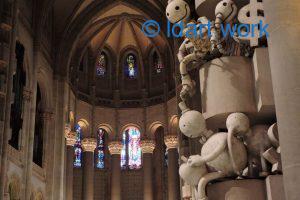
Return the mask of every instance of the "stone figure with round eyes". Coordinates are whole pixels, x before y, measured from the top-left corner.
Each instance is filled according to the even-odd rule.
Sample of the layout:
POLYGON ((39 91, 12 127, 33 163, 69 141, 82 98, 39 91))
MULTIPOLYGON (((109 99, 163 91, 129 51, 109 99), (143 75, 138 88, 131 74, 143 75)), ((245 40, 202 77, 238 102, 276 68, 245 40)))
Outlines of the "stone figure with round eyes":
POLYGON ((216 15, 216 25, 208 20, 205 16, 199 17, 197 21, 191 20, 190 19, 191 10, 187 2, 183 0, 169 0, 168 5, 166 9, 166 15, 170 23, 174 24, 179 22, 183 23, 185 28, 183 31, 184 40, 182 44, 180 45, 178 54, 177 56, 180 63, 180 70, 182 85, 182 89, 180 93, 181 100, 185 103, 188 97, 192 97, 195 93, 195 83, 191 78, 188 72, 188 68, 189 64, 194 63, 201 64, 205 62, 221 56, 225 51, 221 43, 220 38, 220 27, 221 23, 229 22, 236 16, 237 12, 237 8, 232 0, 222 0, 216 7, 215 13, 216 15), (194 27, 197 27, 195 35, 187 36, 189 32, 193 32, 194 27))
POLYGON ((190 8, 187 2, 183 0, 169 0, 168 5, 166 9, 166 15, 168 19, 171 23, 176 23, 180 22, 184 24, 183 36, 186 36, 189 31, 196 26, 197 28, 197 35, 189 37, 185 37, 184 41, 181 45, 177 56, 180 63, 180 71, 182 83, 183 88, 180 93, 180 96, 183 102, 185 102, 187 97, 192 97, 195 92, 195 84, 189 75, 187 67, 189 63, 195 62, 199 62, 206 59, 211 55, 210 50, 211 45, 210 40, 208 36, 208 31, 207 27, 208 21, 206 17, 199 18, 198 22, 190 21, 190 8), (196 37, 200 34, 201 32, 201 37, 196 37), (199 26, 202 24, 204 26, 199 26))
POLYGON ((241 141, 235 137, 237 134, 242 135, 249 131, 249 120, 247 116, 241 113, 234 113, 228 116, 226 123, 229 132, 211 133, 213 132, 206 129, 205 121, 200 112, 188 109, 184 110, 179 122, 179 126, 182 133, 188 137, 192 138, 201 137, 200 143, 203 143, 200 155, 191 155, 188 159, 182 158, 184 162, 179 169, 179 174, 183 180, 195 188, 194 192, 197 200, 207 200, 207 196, 205 190, 208 183, 213 180, 226 177, 230 177, 236 175, 240 175, 242 171, 247 165, 247 155, 246 148, 242 141, 241 141))
POLYGON ((226 54, 226 52, 224 49, 223 45, 222 45, 220 40, 221 36, 221 27, 222 23, 224 26, 224 30, 228 24, 229 25, 233 22, 234 18, 236 18, 238 10, 236 5, 233 0, 221 0, 217 5, 215 9, 215 14, 216 18, 214 23, 217 34, 214 35, 213 34, 211 39, 212 45, 212 49, 217 48, 222 54, 226 54), (216 39, 215 37, 214 39, 215 35, 217 36, 216 39))

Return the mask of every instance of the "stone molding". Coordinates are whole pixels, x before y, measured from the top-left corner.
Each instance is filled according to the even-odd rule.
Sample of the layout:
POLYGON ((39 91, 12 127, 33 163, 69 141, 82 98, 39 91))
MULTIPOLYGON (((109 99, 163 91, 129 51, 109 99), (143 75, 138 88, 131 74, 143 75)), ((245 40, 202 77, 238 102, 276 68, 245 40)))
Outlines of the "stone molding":
POLYGON ((97 145, 97 140, 94 138, 84 138, 82 141, 82 147, 84 152, 92 152, 92 154, 95 150, 97 145))
POLYGON ((119 155, 121 154, 122 146, 121 142, 117 141, 113 141, 109 143, 108 148, 111 155, 119 155))
POLYGON ((172 149, 174 149, 178 147, 178 136, 176 135, 168 135, 164 137, 164 141, 167 147, 167 150, 172 149))
POLYGON ((54 116, 55 115, 51 112, 45 111, 41 113, 41 115, 42 119, 46 121, 50 121, 54 119, 53 115, 54 116))
POLYGON ((155 148, 155 142, 152 140, 142 140, 141 143, 142 153, 145 154, 143 153, 148 153, 152 154, 155 148))
POLYGON ((25 101, 30 101, 32 98, 32 91, 30 89, 26 88, 24 88, 23 93, 23 97, 25 101))

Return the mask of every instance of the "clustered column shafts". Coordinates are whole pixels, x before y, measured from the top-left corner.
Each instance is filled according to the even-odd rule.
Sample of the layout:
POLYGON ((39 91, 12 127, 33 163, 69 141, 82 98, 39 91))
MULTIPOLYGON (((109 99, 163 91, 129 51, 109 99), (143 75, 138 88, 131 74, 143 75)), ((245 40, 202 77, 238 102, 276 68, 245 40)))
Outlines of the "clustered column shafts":
POLYGON ((153 161, 152 158, 153 152, 155 148, 155 142, 151 140, 143 140, 141 141, 141 145, 143 156, 143 169, 144 173, 143 178, 143 188, 144 200, 152 200, 154 199, 153 194, 153 181, 152 183, 153 177, 152 178, 153 172, 153 164, 152 166, 153 161))
MULTIPOLYGON (((6 91, 5 104, 3 109, 4 113, 2 115, 4 119, 3 126, 3 134, 0 134, 1 154, 0 166, 1 170, 0 173, 0 198, 4 199, 5 195, 5 182, 7 171, 7 161, 9 133, 10 127, 10 122, 11 104, 13 80, 14 66, 13 67, 14 61, 14 55, 16 36, 16 31, 17 21, 18 17, 17 12, 18 5, 16 0, 12 1, 5 0, 0 2, 1 8, 0 13, 2 16, 0 23, 1 23, 0 30, 2 34, 7 33, 9 36, 6 41, 0 41, 3 45, 7 45, 7 49, 3 49, 2 55, 9 53, 9 57, 1 59, 3 65, 7 68, 6 79, 6 91), (13 12, 11 13, 7 13, 5 14, 3 9, 5 4, 9 4, 10 2, 13 12)), ((5 38, 0 38, 3 39, 5 38)))
POLYGON ((176 135, 169 135, 165 136, 164 140, 167 147, 168 155, 168 200, 176 200, 180 199, 180 188, 178 172, 179 166, 178 146, 178 136, 176 135))
POLYGON ((111 200, 121 200, 121 173, 120 158, 122 147, 122 143, 119 141, 113 141, 109 143, 108 148, 111 155, 112 170, 111 173, 111 200))
POLYGON ((84 154, 83 155, 83 199, 85 200, 89 200, 94 199, 94 152, 97 145, 97 142, 95 138, 84 138, 82 141, 82 146, 84 154))

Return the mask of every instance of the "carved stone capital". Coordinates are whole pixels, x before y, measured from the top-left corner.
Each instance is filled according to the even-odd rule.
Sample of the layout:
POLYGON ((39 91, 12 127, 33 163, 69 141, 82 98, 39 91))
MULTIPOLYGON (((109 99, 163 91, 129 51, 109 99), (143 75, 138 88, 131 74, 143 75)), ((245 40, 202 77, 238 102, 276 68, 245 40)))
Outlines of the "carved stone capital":
POLYGON ((142 140, 141 143, 142 153, 148 153, 152 154, 155 148, 155 142, 152 140, 142 140))
POLYGON ((42 119, 46 121, 50 121, 54 119, 53 116, 54 114, 52 112, 48 112, 46 111, 42 113, 41 114, 42 119))
POLYGON ((176 135, 168 135, 164 137, 164 141, 167 147, 167 150, 175 148, 179 147, 178 146, 178 136, 176 135))
POLYGON ((65 126, 64 135, 66 139, 71 131, 72 131, 71 126, 70 124, 66 124, 65 126))
POLYGON ((66 136, 65 134, 66 141, 66 145, 69 146, 74 146, 76 142, 76 133, 72 131, 70 131, 66 136))
POLYGON ((97 140, 94 138, 84 138, 82 141, 82 147, 84 152, 94 152, 96 148, 97 144, 97 140))
POLYGON ((113 141, 109 143, 108 148, 111 155, 114 155, 121 154, 122 147, 122 143, 118 141, 113 141))
POLYGON ((30 101, 32 98, 32 91, 28 88, 24 88, 23 93, 23 97, 25 101, 30 101))

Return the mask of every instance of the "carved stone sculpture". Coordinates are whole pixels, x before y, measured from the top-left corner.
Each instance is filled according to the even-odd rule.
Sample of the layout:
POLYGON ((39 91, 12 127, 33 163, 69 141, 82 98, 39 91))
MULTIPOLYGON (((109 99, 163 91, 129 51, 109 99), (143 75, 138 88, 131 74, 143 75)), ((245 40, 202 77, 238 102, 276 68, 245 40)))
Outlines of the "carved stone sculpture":
POLYGON ((205 190, 207 183, 215 179, 233 176, 240 173, 246 166, 247 160, 247 155, 245 146, 240 140, 235 137, 237 134, 244 135, 249 129, 249 121, 246 115, 239 113, 234 113, 229 116, 226 123, 229 131, 228 133, 223 132, 214 134, 206 129, 206 125, 203 122, 204 120, 200 113, 194 113, 198 111, 193 111, 193 113, 187 109, 180 119, 179 123, 182 133, 189 137, 201 137, 204 143, 201 150, 201 155, 191 155, 185 163, 180 166, 180 175, 183 180, 191 185, 195 186, 195 191, 197 199, 203 200, 207 198, 205 190), (189 118, 200 120, 200 126, 195 126, 195 121, 188 121, 189 118), (205 167, 207 167, 207 173, 205 173, 205 167), (192 175, 198 172, 200 175, 192 175), (195 184, 198 179, 199 179, 197 186, 195 184))
MULTIPOLYGON (((197 26, 200 24, 207 24, 208 22, 207 17, 202 17, 198 19, 198 22, 190 21, 190 8, 187 2, 183 0, 169 0, 168 5, 166 9, 166 15, 168 19, 171 23, 175 23, 182 22, 184 25, 183 35, 185 38, 179 49, 178 58, 180 65, 180 71, 182 83, 182 89, 180 93, 180 96, 183 102, 185 102, 187 97, 192 97, 195 92, 195 84, 189 75, 187 67, 189 63, 196 62, 200 62, 206 59, 211 54, 210 49, 211 43, 209 37, 207 36, 208 30, 205 26, 197 26), (192 26, 187 27, 187 24, 196 26, 201 30, 196 30, 201 33, 201 37, 196 36, 198 35, 193 35, 189 37, 185 37, 188 32, 192 26)), ((212 34, 215 34, 215 31, 212 31, 212 34)), ((216 38, 216 36, 212 38, 216 38)))
POLYGON ((272 172, 275 173, 281 173, 282 171, 282 167, 281 158, 280 154, 281 154, 279 143, 279 141, 277 123, 274 123, 268 130, 268 136, 272 144, 272 147, 271 147, 266 151, 263 153, 263 157, 270 163, 272 164, 272 172))
POLYGON ((257 125, 251 128, 251 129, 243 138, 247 148, 248 158, 248 165, 247 174, 243 174, 248 177, 255 178, 267 176, 269 173, 268 165, 266 160, 263 156, 263 153, 267 150, 272 146, 271 142, 269 139, 267 134, 269 126, 263 125, 257 125))

